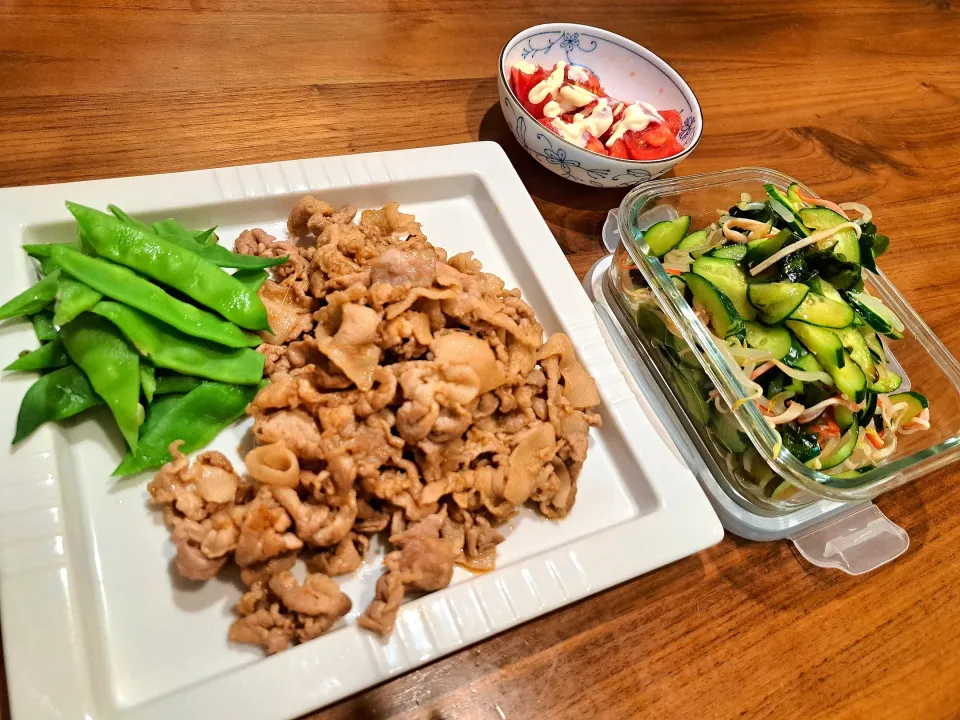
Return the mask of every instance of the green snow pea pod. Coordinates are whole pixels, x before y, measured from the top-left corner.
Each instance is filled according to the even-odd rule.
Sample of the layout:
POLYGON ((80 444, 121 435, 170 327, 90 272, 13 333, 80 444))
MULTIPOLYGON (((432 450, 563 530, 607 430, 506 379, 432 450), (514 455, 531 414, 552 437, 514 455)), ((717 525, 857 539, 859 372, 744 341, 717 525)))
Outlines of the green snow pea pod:
POLYGON ((21 355, 12 363, 3 369, 6 371, 36 371, 62 367, 69 364, 69 360, 59 339, 54 339, 35 350, 21 355))
POLYGON ((175 298, 158 286, 124 267, 99 258, 88 257, 72 248, 60 246, 54 251, 53 259, 64 272, 88 285, 105 296, 134 307, 163 321, 189 335, 231 347, 246 347, 255 346, 263 342, 259 336, 244 331, 235 325, 201 309, 175 298))
POLYGON ((113 473, 114 476, 135 474, 150 469, 158 468, 172 459, 168 449, 170 444, 176 440, 185 440, 180 451, 187 453, 207 445, 225 427, 244 414, 245 408, 254 398, 259 390, 259 385, 240 386, 207 381, 202 383, 185 395, 165 397, 155 402, 142 431, 137 449, 127 455, 113 473))
POLYGON ((39 313, 35 314, 30 317, 37 338, 40 343, 51 341, 57 337, 57 331, 54 322, 53 314, 47 311, 42 311, 39 313))
POLYGON ((152 403, 156 388, 155 366, 141 362, 140 369, 141 386, 144 396, 148 403, 152 403))
POLYGON ((258 291, 268 277, 267 270, 239 270, 233 274, 233 277, 243 283, 254 291, 258 291))
POLYGON ((143 419, 143 407, 139 404, 140 387, 139 357, 113 325, 100 317, 87 312, 61 328, 60 337, 68 356, 85 374, 96 392, 110 408, 121 432, 130 448, 136 451, 139 426, 143 419))
POLYGON ((102 298, 101 294, 84 283, 67 275, 61 274, 59 287, 54 308, 53 322, 58 326, 62 326, 69 322, 82 313, 90 309, 102 298))
POLYGON ((22 249, 29 255, 39 260, 46 258, 51 257, 53 249, 58 243, 42 243, 40 244, 27 244, 22 246, 22 249))
POLYGON ((202 245, 216 244, 219 239, 215 232, 216 226, 203 231, 198 231, 194 233, 194 238, 196 242, 202 245))
POLYGON ((180 291, 199 303, 218 312, 224 317, 242 327, 253 330, 270 330, 265 307, 257 294, 212 263, 193 252, 156 234, 121 221, 115 217, 87 207, 68 202, 67 206, 99 255, 180 291))
POLYGON ((231 252, 226 248, 217 244, 207 244, 199 243, 192 234, 173 219, 169 219, 156 223, 152 226, 155 233, 168 240, 198 255, 219 267, 243 269, 261 269, 285 263, 289 256, 285 256, 278 258, 263 258, 252 255, 244 255, 231 252))
POLYGON ((36 313, 51 305, 56 295, 58 285, 59 273, 55 270, 26 290, 4 304, 0 308, 0 319, 4 319, 36 313))
POLYGON ((28 390, 23 399, 19 410, 13 443, 16 444, 31 434, 41 425, 46 422, 64 419, 75 415, 91 407, 102 404, 103 400, 94 392, 83 372, 77 367, 71 364, 47 374, 38 379, 28 390))
POLYGON ((262 379, 265 359, 263 355, 249 348, 237 349, 228 349, 190 337, 148 315, 126 305, 109 301, 101 301, 91 310, 116 325, 139 352, 150 360, 154 365, 183 373, 236 384, 255 384, 262 379))
POLYGON ((156 379, 157 385, 154 394, 159 395, 177 393, 188 393, 204 381, 197 377, 176 374, 174 375, 159 375, 156 379))
POLYGON ((149 226, 138 219, 134 218, 118 207, 112 204, 107 206, 111 213, 118 219, 143 230, 148 230, 149 226))

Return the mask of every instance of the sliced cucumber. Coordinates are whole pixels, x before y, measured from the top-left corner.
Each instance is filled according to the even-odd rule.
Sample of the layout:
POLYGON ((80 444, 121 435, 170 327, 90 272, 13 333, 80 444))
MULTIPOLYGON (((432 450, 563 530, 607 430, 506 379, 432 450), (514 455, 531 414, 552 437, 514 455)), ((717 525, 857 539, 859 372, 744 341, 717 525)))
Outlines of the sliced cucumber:
MULTIPOLYGON (((833 235, 835 242, 831 250, 838 258, 847 262, 859 264, 861 259, 859 239, 855 231, 849 227, 833 235)), ((817 207, 805 209, 799 212, 800 218, 806 226, 816 230, 828 229, 849 221, 835 212, 826 208, 817 207)))
POLYGON ((800 196, 800 188, 797 183, 793 183, 788 187, 786 197, 792 210, 796 213, 803 209, 807 206, 800 196))
POLYGON ((791 351, 791 334, 783 327, 768 327, 752 321, 746 321, 745 326, 747 344, 752 348, 769 351, 777 360, 782 360, 791 351))
POLYGON ((902 383, 901 376, 883 366, 877 379, 868 381, 868 388, 872 391, 879 394, 886 394, 898 390, 902 383))
POLYGON ((863 370, 869 382, 877 378, 877 370, 873 357, 863 336, 857 329, 852 326, 835 330, 844 347, 849 353, 854 362, 863 370))
POLYGON ((748 266, 753 266, 765 260, 780 250, 783 246, 796 241, 796 236, 788 230, 784 230, 771 237, 751 241, 744 245, 745 253, 743 260, 748 266))
POLYGON ((658 222, 646 230, 643 234, 643 238, 649 247, 652 254, 661 257, 678 245, 687 233, 691 220, 689 216, 681 216, 674 220, 658 222))
POLYGON ((704 424, 708 423, 710 415, 710 406, 706 398, 697 385, 687 375, 671 365, 667 365, 671 371, 672 378, 674 381, 673 385, 680 397, 680 401, 692 417, 704 424))
POLYGON ((776 282, 770 283, 753 284, 749 286, 747 295, 750 303, 759 313, 759 319, 766 324, 772 324, 782 321, 800 306, 809 292, 808 286, 798 283, 790 283, 776 282))
POLYGON ((842 437, 842 441, 837 449, 829 456, 820 456, 820 469, 823 470, 829 469, 837 466, 844 462, 853 452, 856 446, 859 435, 859 428, 856 426, 851 426, 842 437))
POLYGON ((805 384, 798 380, 790 377, 780 370, 769 373, 772 377, 767 385, 765 395, 771 398, 782 392, 791 391, 795 393, 801 393, 805 384))
POLYGON ((779 427, 780 432, 783 443, 783 447, 802 462, 807 462, 820 455, 821 449, 817 441, 817 436, 813 434, 802 433, 791 424, 786 424, 779 427))
POLYGON ((839 303, 815 293, 808 293, 800 305, 788 316, 794 320, 821 327, 836 328, 843 328, 849 326, 853 321, 854 313, 851 307, 845 303, 839 303))
POLYGON ((857 419, 853 412, 846 407, 841 405, 837 405, 833 407, 834 419, 842 433, 846 431, 855 424, 857 419))
POLYGON ((709 426, 718 442, 727 450, 735 454, 742 454, 747 448, 746 436, 742 432, 736 420, 731 413, 719 413, 714 410, 710 420, 709 426))
POLYGON ((709 251, 706 255, 717 258, 730 259, 739 262, 744 259, 748 252, 748 246, 744 244, 731 244, 709 251))
POLYGON ((849 291, 846 296, 849 303, 874 330, 893 339, 903 339, 904 325, 900 318, 888 308, 878 299, 866 293, 861 292, 849 291))
POLYGON ((804 356, 810 355, 804 346, 791 336, 791 347, 787 354, 783 358, 784 363, 791 367, 797 367, 796 363, 804 356))
POLYGON ((783 501, 792 497, 800 491, 800 489, 788 481, 784 479, 780 484, 776 486, 770 494, 770 499, 774 501, 783 501))
POLYGON ((880 337, 874 329, 868 325, 864 324, 857 329, 863 337, 870 351, 877 362, 881 361, 885 355, 885 351, 880 337))
POLYGON ((785 323, 802 344, 811 352, 826 371, 832 375, 832 371, 843 367, 845 360, 844 355, 845 351, 839 338, 832 330, 790 320, 785 323))
POLYGON ((636 322, 638 329, 651 339, 664 343, 670 334, 667 328, 662 316, 658 311, 648 306, 642 305, 637 307, 636 316, 636 322))
POLYGON ((846 304, 845 300, 832 284, 818 276, 813 276, 807 283, 812 291, 831 300, 844 304, 846 304))
POLYGON ((858 426, 865 427, 873 422, 877 407, 878 397, 876 393, 868 390, 864 405, 864 409, 855 414, 856 419, 858 426))
POLYGON ((808 236, 810 232, 804 224, 796 215, 797 209, 795 209, 789 197, 771 184, 766 184, 764 187, 770 199, 771 205, 776 213, 797 233, 802 237, 808 236), (777 205, 782 206, 784 213, 778 210, 777 205))
POLYGON ((823 367, 817 360, 813 354, 807 353, 807 354, 799 358, 797 362, 790 367, 795 367, 796 369, 808 372, 825 372, 823 367))
POLYGON ((683 238, 675 249, 691 252, 703 249, 707 244, 707 231, 704 229, 692 233, 683 238))
POLYGON ((929 406, 927 398, 918 392, 908 391, 909 392, 897 393, 889 396, 888 400, 894 405, 901 403, 907 403, 908 407, 901 419, 901 426, 906 424, 913 420, 929 406))
POLYGON ((708 280, 726 295, 731 301, 742 318, 746 320, 753 320, 756 316, 756 311, 747 300, 747 286, 746 277, 735 261, 729 259, 705 257, 696 259, 692 266, 692 271, 708 280))
POLYGON ((862 369, 852 359, 844 349, 844 363, 841 367, 828 371, 833 378, 838 390, 849 400, 855 403, 861 403, 866 396, 867 388, 867 379, 862 369))
POLYGON ((718 336, 724 338, 743 335, 744 331, 743 321, 730 299, 712 283, 701 275, 690 272, 679 276, 691 291, 695 300, 706 309, 710 316, 710 324, 718 336))

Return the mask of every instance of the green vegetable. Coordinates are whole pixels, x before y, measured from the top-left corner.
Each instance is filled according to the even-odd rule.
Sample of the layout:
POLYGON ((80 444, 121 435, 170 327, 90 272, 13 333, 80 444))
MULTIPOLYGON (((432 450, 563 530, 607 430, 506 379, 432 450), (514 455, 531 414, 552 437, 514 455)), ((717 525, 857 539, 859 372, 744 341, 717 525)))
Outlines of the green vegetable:
POLYGON ((261 343, 260 337, 244 331, 235 325, 185 302, 178 300, 156 285, 124 267, 99 258, 88 257, 68 247, 60 246, 54 250, 53 258, 65 272, 106 296, 147 313, 190 335, 232 347, 242 347, 255 346, 261 343))
POLYGON ((148 403, 152 403, 156 388, 155 367, 148 363, 141 363, 140 368, 140 374, 141 388, 144 396, 148 403))
POLYGON ((892 406, 901 403, 906 403, 907 407, 900 419, 900 423, 901 427, 914 419, 929 406, 927 398, 918 392, 910 391, 891 395, 887 398, 892 406))
POLYGON ((854 313, 850 306, 845 303, 834 301, 815 293, 808 293, 802 302, 790 315, 791 319, 822 327, 837 328, 844 328, 852 324, 854 317, 854 313))
POLYGON ((904 324, 896 314, 888 308, 878 299, 866 293, 849 291, 846 296, 848 301, 869 326, 875 330, 893 339, 903 339, 904 324))
POLYGON ((23 354, 11 364, 4 368, 5 371, 17 371, 21 372, 45 370, 69 365, 69 360, 59 339, 54 339, 33 351, 23 354))
POLYGON ((266 270, 261 270, 250 269, 246 270, 239 270, 233 274, 233 277, 241 282, 255 292, 259 290, 269 275, 266 270))
POLYGON ((55 298, 58 286, 59 273, 55 270, 26 290, 0 306, 0 319, 5 319, 37 313, 52 304, 55 298))
POLYGON ((84 373, 97 393, 109 406, 120 430, 130 448, 136 451, 138 430, 143 418, 143 407, 139 404, 140 385, 139 357, 111 323, 95 315, 85 313, 61 328, 60 336, 69 357, 84 373))
POLYGON ((114 472, 115 476, 132 474, 159 467, 172 459, 168 447, 174 440, 184 440, 181 451, 190 452, 206 445, 224 428, 243 414, 246 407, 255 397, 259 389, 257 385, 241 386, 210 382, 204 382, 185 395, 161 398, 152 406, 150 415, 144 425, 138 448, 127 455, 114 472))
POLYGON ((748 288, 745 276, 735 260, 703 256, 694 261, 691 268, 693 272, 708 280, 730 299, 740 316, 745 320, 753 320, 756 316, 756 311, 747 300, 747 292, 748 288))
POLYGON ((65 325, 80 314, 90 309, 102 298, 101 294, 84 283, 67 275, 61 275, 54 312, 54 322, 59 326, 65 325))
POLYGON ((198 243, 202 245, 216 244, 219 239, 215 232, 216 226, 203 231, 199 231, 194 234, 194 240, 198 243))
POLYGON ((785 319, 801 305, 809 292, 809 287, 800 283, 773 282, 753 284, 748 287, 747 295, 750 304, 759 312, 759 320, 766 324, 774 324, 785 319))
POLYGON ((56 244, 46 243, 40 244, 31 244, 23 245, 22 248, 27 254, 39 260, 50 257, 56 244))
POLYGON ((45 310, 30 317, 38 341, 42 343, 50 341, 56 338, 57 332, 52 314, 45 310))
POLYGON ((183 373, 236 384, 256 384, 263 378, 264 356, 252 349, 228 349, 190 337, 159 321, 147 314, 125 305, 109 301, 102 301, 93 308, 93 312, 109 320, 120 330, 140 353, 149 359, 154 365, 183 373))
POLYGON ((710 316, 710 324, 719 337, 724 338, 744 335, 744 323, 730 299, 706 279, 695 273, 684 273, 681 278, 691 291, 695 301, 706 309, 710 316))
POLYGON ((684 237, 692 219, 688 216, 682 216, 674 220, 658 222, 643 232, 643 239, 649 247, 652 255, 661 257, 678 245, 684 237))
POLYGON ((143 230, 150 230, 149 226, 137 219, 129 215, 117 206, 110 204, 107 207, 114 216, 121 221, 143 230))
POLYGON ((706 230, 700 230, 690 234, 683 238, 677 246, 677 249, 689 252, 693 252, 701 250, 707 246, 707 234, 706 230))
POLYGON ((41 377, 29 388, 22 401, 18 415, 15 436, 12 443, 16 444, 31 434, 41 425, 46 422, 64 419, 75 415, 89 408, 103 403, 102 399, 94 392, 83 372, 74 365, 68 365, 41 377))
POLYGON ((270 330, 265 307, 257 294, 212 263, 197 254, 158 235, 121 221, 115 217, 87 207, 68 202, 67 206, 99 255, 143 274, 182 292, 194 300, 216 311, 237 325, 252 330, 270 330))
POLYGON ((175 393, 185 393, 189 392, 203 382, 200 378, 192 376, 188 376, 176 374, 174 375, 160 375, 156 377, 156 387, 154 391, 154 395, 170 394, 175 393))
POLYGON ((757 265, 773 255, 786 245, 796 242, 797 238, 794 234, 787 230, 783 230, 771 237, 758 239, 749 242, 745 245, 737 246, 746 248, 743 259, 749 268, 750 267, 757 265))
POLYGON ((825 470, 838 466, 850 456, 855 448, 859 435, 859 428, 855 425, 849 428, 844 434, 841 443, 831 456, 820 457, 820 468, 825 470))
POLYGON ((197 241, 193 234, 184 228, 172 218, 164 221, 156 223, 152 226, 154 232, 173 243, 194 253, 219 267, 258 270, 278 265, 287 262, 289 255, 277 258, 263 258, 253 255, 236 254, 217 244, 206 244, 197 241))
POLYGON ((782 439, 784 448, 802 462, 807 462, 820 455, 821 449, 818 444, 816 435, 809 433, 803 433, 790 424, 778 426, 782 439))
POLYGON ((744 259, 748 251, 747 245, 743 244, 732 244, 716 248, 704 254, 709 257, 713 257, 723 259, 729 259, 738 262, 744 259))
POLYGON ((768 327, 752 321, 746 321, 745 326, 747 344, 751 347, 770 352, 778 360, 782 360, 789 354, 792 347, 792 339, 789 331, 781 327, 768 327))

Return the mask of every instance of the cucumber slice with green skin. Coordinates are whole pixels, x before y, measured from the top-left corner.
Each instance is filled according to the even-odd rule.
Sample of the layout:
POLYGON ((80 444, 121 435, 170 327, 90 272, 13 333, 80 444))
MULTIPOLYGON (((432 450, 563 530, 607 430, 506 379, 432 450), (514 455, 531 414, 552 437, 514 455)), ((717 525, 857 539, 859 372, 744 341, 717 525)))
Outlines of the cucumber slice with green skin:
POLYGON ((752 348, 769 351, 777 360, 782 360, 791 352, 791 335, 787 329, 780 327, 768 327, 752 321, 748 321, 744 323, 747 344, 752 348))
POLYGON ((766 184, 764 187, 770 199, 771 205, 776 213, 801 237, 805 237, 811 234, 809 230, 796 214, 797 212, 788 196, 771 184, 766 184), (782 212, 778 211, 776 205, 780 205, 789 216, 787 216, 782 212))
POLYGON ((817 436, 814 434, 802 433, 790 424, 786 424, 779 427, 780 432, 783 443, 783 447, 802 462, 807 462, 820 455, 821 449, 817 441, 817 436))
POLYGON ((902 385, 902 378, 897 373, 893 372, 888 369, 884 369, 880 374, 879 378, 875 380, 868 379, 868 389, 879 394, 886 394, 896 391, 902 385))
POLYGON ((844 304, 846 304, 845 300, 832 284, 818 276, 814 276, 807 283, 812 291, 831 300, 844 304))
POLYGON ((744 471, 752 481, 758 485, 761 491, 775 476, 772 470, 766 462, 761 458, 759 454, 752 445, 749 445, 743 455, 742 462, 744 467, 744 471), (750 470, 745 469, 749 462, 750 470))
POLYGON ((728 451, 739 455, 746 451, 747 447, 746 438, 731 413, 719 413, 714 410, 710 418, 709 426, 717 442, 728 451))
MULTIPOLYGON (((858 478, 863 474, 875 468, 872 466, 867 466, 858 468, 833 475, 831 475, 832 480, 849 480, 858 478)), ((835 486, 833 482, 826 483, 833 486, 835 486)))
POLYGON ((695 301, 704 307, 710 315, 710 324, 718 336, 724 338, 744 335, 744 326, 743 321, 730 299, 707 279, 695 273, 684 273, 680 277, 691 291, 695 301))
POLYGON ((831 456, 820 456, 820 469, 823 470, 829 469, 837 466, 844 462, 853 452, 856 446, 859 435, 859 428, 855 426, 851 426, 842 437, 842 442, 831 456))
POLYGON ((662 316, 656 311, 646 306, 640 305, 636 312, 636 322, 638 329, 651 339, 664 343, 670 334, 667 328, 662 316))
POLYGON ((677 246, 676 249, 684 251, 691 252, 705 248, 707 244, 707 230, 699 230, 684 237, 677 246))
POLYGON ((802 393, 804 384, 801 381, 791 378, 781 371, 776 371, 772 373, 772 377, 767 386, 765 395, 771 398, 782 392, 789 391, 796 393, 802 393))
MULTIPOLYGON (((854 229, 847 228, 833 235, 835 242, 832 248, 834 254, 847 262, 859 264, 861 259, 859 239, 854 229)), ((800 218, 807 227, 817 230, 828 229, 849 221, 833 211, 826 208, 817 207, 804 209, 799 212, 800 218)))
POLYGON ((865 427, 873 422, 876 412, 878 397, 876 393, 868 390, 866 399, 864 405, 864 409, 855 414, 856 421, 859 427, 865 427))
POLYGON ((857 328, 861 335, 863 336, 868 348, 878 363, 885 355, 885 351, 881 339, 874 329, 865 323, 857 328))
POLYGON ((796 367, 796 369, 808 372, 825 372, 823 366, 819 363, 814 355, 808 353, 800 358, 795 364, 790 367, 796 367))
POLYGON ((801 283, 790 283, 776 282, 749 285, 747 295, 750 303, 759 314, 759 319, 766 324, 775 324, 785 319, 802 304, 809 292, 809 288, 801 283))
POLYGON ((749 268, 765 260, 777 252, 784 246, 796 241, 798 237, 788 230, 782 230, 774 236, 751 241, 744 245, 745 253, 743 260, 749 268))
POLYGON ((801 304, 789 315, 790 319, 821 327, 834 328, 845 328, 853 322, 854 313, 851 307, 844 303, 838 303, 815 293, 808 293, 801 304))
POLYGON ((849 327, 835 330, 844 347, 849 353, 854 362, 862 369, 869 382, 878 379, 878 372, 872 355, 863 336, 858 330, 851 326, 849 327))
POLYGON ((847 301, 865 321, 876 331, 893 339, 903 339, 904 323, 878 299, 866 293, 850 291, 846 293, 847 301))
POLYGON ((844 356, 845 352, 839 337, 831 330, 799 322, 788 320, 786 324, 788 328, 797 338, 813 355, 822 367, 829 373, 843 367, 845 360, 844 356))
POLYGON ((803 209, 807 206, 800 196, 800 186, 796 183, 792 183, 787 190, 786 197, 792 210, 796 213, 803 209))
POLYGON ((692 367, 700 367, 699 362, 687 343, 682 338, 678 337, 672 333, 668 333, 667 338, 666 345, 674 351, 679 358, 682 364, 692 367))
POLYGON ((865 399, 867 391, 867 379, 862 369, 852 359, 844 349, 844 364, 839 368, 828 371, 836 384, 837 388, 848 400, 859 404, 865 399))
POLYGON ((671 221, 663 221, 655 224, 643 232, 643 239, 649 247, 652 254, 661 257, 678 245, 686 234, 690 224, 690 216, 683 216, 671 221))
POLYGON ((728 297, 741 317, 746 320, 753 320, 756 316, 756 311, 747 300, 747 286, 746 277, 735 261, 727 259, 702 256, 692 263, 692 271, 708 280, 728 297))
POLYGON ((791 336, 791 347, 787 354, 782 359, 784 363, 791 367, 794 367, 800 369, 797 364, 803 356, 808 356, 809 352, 797 340, 791 336))
POLYGON ((748 246, 744 244, 731 244, 712 250, 705 255, 712 257, 733 260, 739 262, 744 259, 748 252, 748 246))
POLYGON ((887 398, 894 405, 901 403, 907 403, 908 407, 901 419, 901 426, 913 420, 929 406, 927 398, 918 392, 910 391, 906 392, 893 394, 887 398))
POLYGON ((770 499, 773 501, 781 501, 786 500, 792 497, 801 490, 786 480, 783 480, 780 484, 776 486, 770 494, 770 499))
POLYGON ((833 406, 834 419, 842 433, 846 431, 855 424, 857 419, 853 412, 846 407, 841 405, 833 406))

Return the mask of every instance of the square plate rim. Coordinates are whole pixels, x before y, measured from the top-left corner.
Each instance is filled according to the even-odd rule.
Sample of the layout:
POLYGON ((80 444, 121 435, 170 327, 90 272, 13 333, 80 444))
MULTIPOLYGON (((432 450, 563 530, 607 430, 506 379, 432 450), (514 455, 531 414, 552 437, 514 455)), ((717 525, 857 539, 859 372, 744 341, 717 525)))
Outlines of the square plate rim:
MULTIPOLYGON (((470 175, 485 187, 579 354, 596 380, 615 423, 632 428, 630 450, 658 500, 655 510, 445 589, 405 603, 401 614, 416 613, 429 625, 432 614, 446 612, 456 619, 458 605, 483 606, 482 595, 502 598, 508 616, 486 617, 482 632, 461 630, 442 640, 434 634, 427 650, 408 647, 397 632, 386 643, 399 643, 405 661, 387 667, 379 660, 381 640, 355 627, 317 639, 261 661, 213 676, 146 702, 120 709, 107 702, 91 677, 77 594, 77 563, 63 528, 33 540, 29 556, 14 561, 24 542, 0 539, 0 615, 13 720, 31 717, 111 717, 129 720, 157 720, 206 708, 208 718, 247 715, 272 719, 294 718, 534 618, 709 547, 722 539, 722 526, 693 475, 659 438, 620 372, 600 330, 596 313, 550 230, 499 143, 487 141, 462 144, 43 185, 0 188, 0 210, 4 235, 18 235, 24 225, 68 221, 69 213, 54 203, 68 192, 78 201, 92 204, 112 202, 139 213, 282 195, 470 175), (50 633, 44 610, 58 610, 69 632, 50 633), (559 591, 537 590, 532 579, 536 572, 552 576, 559 591), (610 558, 610 546, 645 546, 647 551, 610 558), (515 594, 532 593, 533 607, 515 610, 515 594), (54 598, 48 585, 29 581, 48 574, 63 593, 54 598), (27 636, 46 644, 42 653, 24 645, 27 636), (45 698, 51 706, 37 714, 37 697, 45 698), (285 693, 263 693, 265 687, 286 687, 285 693), (58 678, 73 680, 52 688, 58 678), (326 674, 338 663, 342 672, 326 674)), ((65 511, 57 469, 51 474, 40 470, 36 476, 54 487, 57 507, 65 511)), ((0 277, 11 272, 7 261, 20 244, 7 242, 0 249, 0 277)), ((35 455, 45 461, 57 455, 54 441, 35 455)), ((12 456, 9 447, 1 448, 0 460, 12 456)))

